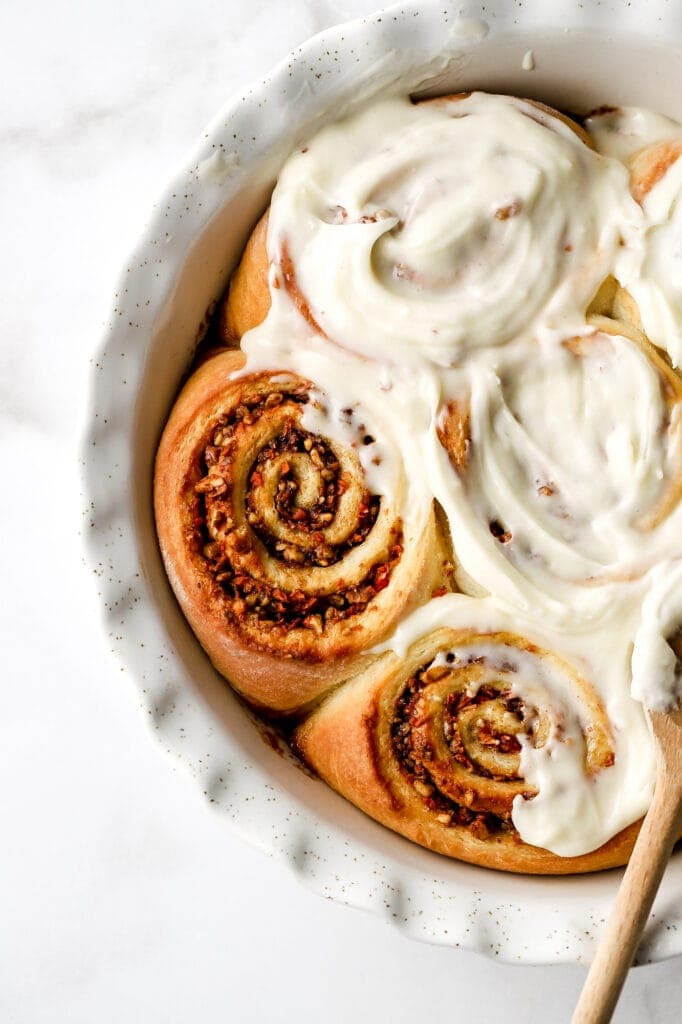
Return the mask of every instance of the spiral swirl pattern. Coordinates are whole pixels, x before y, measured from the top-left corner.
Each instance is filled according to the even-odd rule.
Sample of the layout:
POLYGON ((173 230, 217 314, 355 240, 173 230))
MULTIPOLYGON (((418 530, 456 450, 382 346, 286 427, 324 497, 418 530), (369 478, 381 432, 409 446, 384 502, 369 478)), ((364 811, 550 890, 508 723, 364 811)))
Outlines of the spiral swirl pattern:
MULTIPOLYGON (((223 592, 226 611, 244 633, 262 645, 273 645, 279 650, 284 637, 299 656, 322 657, 316 650, 316 638, 363 611, 388 584, 404 547, 401 520, 382 508, 381 497, 368 491, 356 451, 311 433, 300 426, 301 410, 311 399, 311 386, 294 378, 273 382, 265 378, 246 379, 230 408, 212 426, 212 438, 203 453, 205 473, 195 486, 204 536, 202 552, 223 592)), ((374 438, 365 433, 358 442, 372 445, 374 438)))
MULTIPOLYGON (((391 657, 336 693, 300 726, 295 735, 296 747, 325 780, 381 822, 425 846, 475 863, 521 871, 552 872, 589 870, 596 862, 567 854, 559 856, 519 840, 517 817, 540 799, 551 813, 562 813, 568 799, 588 814, 591 807, 590 789, 614 765, 616 750, 607 713, 595 687, 572 664, 526 637, 509 631, 489 632, 442 626, 413 643, 403 657, 391 657), (548 772, 564 776, 550 795, 538 784, 548 772), (582 795, 570 792, 577 776, 591 781, 582 795)), ((463 614, 467 598, 445 598, 441 621, 463 614)), ((603 867, 623 856, 622 843, 604 854, 603 867)))

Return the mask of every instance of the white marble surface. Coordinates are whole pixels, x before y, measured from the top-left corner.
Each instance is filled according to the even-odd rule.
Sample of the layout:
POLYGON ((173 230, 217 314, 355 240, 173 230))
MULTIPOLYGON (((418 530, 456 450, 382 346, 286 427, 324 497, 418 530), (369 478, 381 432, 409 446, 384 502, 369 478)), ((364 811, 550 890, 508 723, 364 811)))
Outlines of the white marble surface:
MULTIPOLYGON (((3 782, 0 858, 0 1021, 22 1024, 217 1022, 414 1020, 437 1018, 483 1024, 493 1020, 567 1022, 584 974, 580 968, 512 968, 463 952, 417 945, 372 917, 324 901, 305 890, 281 867, 238 843, 155 748, 134 706, 131 685, 104 649, 93 591, 81 564, 76 448, 84 417, 87 368, 106 314, 114 278, 165 176, 231 90, 263 72, 300 39, 329 24, 374 9, 372 0, 274 3, 263 0, 157 0, 103 4, 4 1, 0 9, 3 102, 0 108, 0 222, 3 231, 0 366, 0 449, 5 484, 0 512, 0 547, 5 585, 0 772, 3 782)), ((615 1019, 621 1022, 679 1021, 682 973, 679 960, 633 971, 615 1019)))

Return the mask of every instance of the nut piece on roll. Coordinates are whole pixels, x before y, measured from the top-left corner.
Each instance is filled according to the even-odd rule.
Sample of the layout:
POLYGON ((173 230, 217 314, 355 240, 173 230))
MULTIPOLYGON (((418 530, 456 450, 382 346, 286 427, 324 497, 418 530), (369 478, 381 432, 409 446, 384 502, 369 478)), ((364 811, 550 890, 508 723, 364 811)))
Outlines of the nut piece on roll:
POLYGON ((523 776, 528 754, 570 758, 589 802, 594 780, 614 763, 615 747, 604 706, 592 685, 555 654, 518 635, 506 632, 482 633, 466 629, 440 628, 411 646, 404 660, 389 653, 359 678, 330 695, 295 732, 295 747, 302 757, 331 786, 384 825, 430 849, 477 865, 523 873, 554 874, 592 871, 625 863, 634 842, 638 824, 629 826, 594 852, 575 856, 561 856, 522 841, 511 818, 515 801, 530 805, 538 792, 523 776))
POLYGON ((245 362, 241 351, 221 351, 201 365, 182 390, 164 430, 156 460, 154 501, 158 535, 166 569, 181 608, 214 665, 250 703, 278 714, 300 710, 377 657, 366 652, 386 636, 405 612, 448 586, 446 557, 430 506, 418 522, 406 512, 407 484, 390 497, 372 492, 356 446, 306 429, 306 414, 320 411, 323 396, 309 381, 290 373, 239 374, 245 362))

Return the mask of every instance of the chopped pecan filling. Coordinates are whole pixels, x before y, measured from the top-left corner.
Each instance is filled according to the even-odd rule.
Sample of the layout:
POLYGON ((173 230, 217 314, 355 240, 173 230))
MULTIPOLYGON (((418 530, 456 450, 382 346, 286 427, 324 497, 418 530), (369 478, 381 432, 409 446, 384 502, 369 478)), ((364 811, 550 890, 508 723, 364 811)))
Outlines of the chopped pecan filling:
POLYGON ((249 475, 249 490, 247 495, 248 521, 272 555, 300 564, 326 566, 340 561, 348 550, 364 542, 378 516, 380 499, 366 491, 359 509, 356 529, 344 544, 333 546, 325 543, 323 531, 333 521, 341 494, 347 489, 347 483, 341 474, 339 464, 331 448, 321 439, 302 429, 292 422, 287 425, 283 434, 274 439, 259 452, 249 475), (302 535, 307 535, 315 546, 301 547, 285 543, 270 535, 258 511, 257 491, 264 486, 264 471, 268 464, 282 455, 304 453, 318 472, 322 485, 319 495, 311 505, 305 507, 297 503, 300 484, 293 467, 286 461, 280 462, 280 477, 274 501, 279 518, 302 535))
MULTIPOLYGON (((447 673, 448 669, 442 666, 436 669, 427 666, 418 671, 408 682, 396 701, 391 733, 393 750, 403 772, 410 780, 414 788, 442 825, 467 827, 477 838, 485 839, 489 835, 502 832, 516 833, 511 818, 490 812, 476 811, 445 796, 438 790, 428 770, 429 762, 435 757, 432 750, 415 727, 422 723, 424 690, 435 681, 434 673, 447 673)), ((502 700, 506 710, 523 721, 523 702, 490 686, 483 685, 473 694, 455 691, 446 698, 444 712, 444 736, 455 761, 472 772, 472 776, 496 777, 470 760, 457 728, 457 715, 466 708, 483 704, 491 700, 502 700)), ((480 743, 496 747, 501 753, 516 753, 521 749, 518 740, 512 735, 495 733, 488 722, 483 721, 479 724, 477 736, 480 743)))
MULTIPOLYGON (((336 622, 362 613, 368 605, 389 583, 391 574, 402 554, 402 543, 395 543, 390 549, 390 560, 374 566, 359 584, 329 595, 310 595, 301 590, 288 591, 233 569, 228 556, 221 552, 209 564, 212 573, 227 597, 226 613, 238 623, 256 618, 260 623, 281 629, 282 633, 295 628, 306 628, 321 636, 327 626, 336 622)), ((396 540, 401 541, 401 532, 396 529, 396 540)))
MULTIPOLYGON (((502 702, 503 706, 522 723, 524 718, 523 703, 519 698, 512 697, 509 692, 501 692, 494 687, 484 684, 473 694, 458 692, 449 695, 445 703, 444 733, 454 759, 460 764, 475 773, 494 779, 504 779, 510 776, 497 774, 487 770, 479 764, 475 764, 468 755, 465 747, 457 728, 457 715, 467 707, 480 705, 489 701, 502 702)), ((521 747, 515 736, 494 731, 489 722, 482 720, 478 726, 477 739, 482 745, 497 749, 502 753, 520 753, 521 747)))
POLYGON ((371 566, 363 578, 330 594, 309 594, 300 589, 288 590, 271 582, 260 563, 255 537, 264 545, 270 557, 292 567, 329 567, 341 561, 348 551, 366 540, 379 515, 380 498, 366 491, 358 505, 354 528, 341 544, 326 543, 325 531, 336 518, 340 499, 349 484, 329 443, 298 426, 297 408, 309 401, 305 387, 273 391, 255 398, 244 397, 229 416, 223 416, 214 426, 210 443, 203 452, 203 476, 194 486, 193 529, 192 546, 206 561, 212 575, 225 595, 225 614, 238 623, 268 628, 276 635, 301 627, 318 636, 336 622, 362 613, 379 592, 386 588, 404 550, 401 521, 395 523, 388 548, 380 561, 371 566), (237 525, 233 502, 235 448, 264 413, 291 404, 291 418, 286 420, 281 432, 258 452, 246 476, 245 510, 248 527, 237 525), (298 504, 301 483, 294 466, 286 459, 310 459, 319 486, 315 499, 298 504), (265 509, 269 505, 284 529, 295 531, 301 542, 280 539, 269 531, 265 509), (268 469, 276 462, 278 483, 269 498, 264 491, 268 469))

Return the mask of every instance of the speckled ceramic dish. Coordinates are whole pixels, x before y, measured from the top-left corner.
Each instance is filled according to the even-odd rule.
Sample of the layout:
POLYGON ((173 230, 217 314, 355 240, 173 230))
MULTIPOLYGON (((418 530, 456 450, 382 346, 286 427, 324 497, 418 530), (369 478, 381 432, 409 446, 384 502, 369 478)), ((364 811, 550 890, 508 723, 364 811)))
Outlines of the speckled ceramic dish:
MULTIPOLYGON (((437 93, 479 88, 535 97, 577 112, 605 103, 645 105, 682 119, 682 11, 665 2, 494 2, 462 5, 440 2, 391 8, 367 19, 340 26, 310 40, 219 112, 158 204, 119 283, 109 325, 92 376, 91 413, 83 454, 85 480, 87 557, 96 576, 111 646, 137 685, 142 705, 163 747, 194 776, 201 791, 228 825, 249 841, 285 862, 321 895, 377 911, 416 938, 475 949, 506 960, 531 963, 587 960, 620 880, 620 872, 562 879, 517 877, 479 869, 435 855, 387 831, 296 766, 262 734, 203 654, 175 603, 160 562, 152 516, 151 489, 153 457, 163 423, 212 306, 221 293, 253 223, 266 204, 282 159, 309 131, 363 99, 389 91, 437 93)), ((682 855, 678 853, 668 869, 640 954, 640 960, 656 960, 682 952, 682 855)))

